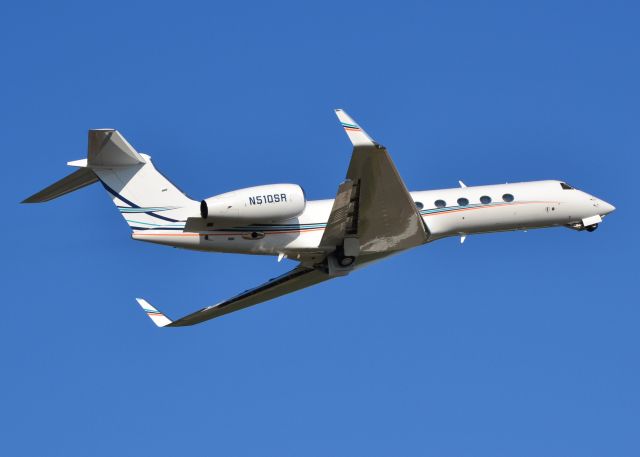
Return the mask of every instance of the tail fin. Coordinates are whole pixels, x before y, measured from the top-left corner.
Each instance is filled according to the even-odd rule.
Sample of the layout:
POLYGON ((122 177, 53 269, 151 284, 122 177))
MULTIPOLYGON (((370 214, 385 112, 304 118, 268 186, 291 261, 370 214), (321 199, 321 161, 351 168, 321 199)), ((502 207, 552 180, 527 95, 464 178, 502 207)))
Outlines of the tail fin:
POLYGON ((143 230, 152 228, 173 229, 182 229, 186 218, 193 212, 197 212, 198 203, 188 197, 155 169, 148 155, 138 153, 117 130, 109 129, 89 130, 88 153, 87 159, 67 163, 80 169, 43 190, 26 199, 24 203, 44 202, 81 188, 99 180, 111 196, 114 203, 132 229, 143 230))

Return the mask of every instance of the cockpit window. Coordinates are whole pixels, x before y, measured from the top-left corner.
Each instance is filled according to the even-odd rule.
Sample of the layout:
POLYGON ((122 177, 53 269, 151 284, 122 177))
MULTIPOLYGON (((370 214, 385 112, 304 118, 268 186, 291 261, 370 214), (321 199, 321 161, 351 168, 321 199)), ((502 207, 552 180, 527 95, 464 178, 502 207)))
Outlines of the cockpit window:
POLYGON ((574 188, 566 183, 562 182, 560 184, 562 188, 562 189, 567 190, 573 190, 574 188))

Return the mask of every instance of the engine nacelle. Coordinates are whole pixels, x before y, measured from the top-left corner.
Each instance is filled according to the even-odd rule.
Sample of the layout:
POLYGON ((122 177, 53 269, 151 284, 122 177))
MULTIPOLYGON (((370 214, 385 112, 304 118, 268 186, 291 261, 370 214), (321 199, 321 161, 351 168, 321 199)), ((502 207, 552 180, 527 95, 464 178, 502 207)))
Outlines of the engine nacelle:
POLYGON ((303 189, 299 185, 291 184, 273 184, 246 188, 222 194, 202 200, 200 207, 201 217, 215 223, 223 224, 232 223, 260 223, 280 221, 299 216, 305 209, 306 201, 303 189))

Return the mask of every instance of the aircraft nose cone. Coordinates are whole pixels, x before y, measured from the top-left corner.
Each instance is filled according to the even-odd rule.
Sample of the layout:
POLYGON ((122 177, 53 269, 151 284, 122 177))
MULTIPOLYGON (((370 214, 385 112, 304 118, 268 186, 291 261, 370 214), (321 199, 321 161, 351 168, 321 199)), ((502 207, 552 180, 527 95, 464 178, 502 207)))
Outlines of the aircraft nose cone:
POLYGON ((603 201, 601 201, 600 205, 599 205, 604 215, 608 214, 612 212, 616 209, 614 206, 607 202, 603 201))

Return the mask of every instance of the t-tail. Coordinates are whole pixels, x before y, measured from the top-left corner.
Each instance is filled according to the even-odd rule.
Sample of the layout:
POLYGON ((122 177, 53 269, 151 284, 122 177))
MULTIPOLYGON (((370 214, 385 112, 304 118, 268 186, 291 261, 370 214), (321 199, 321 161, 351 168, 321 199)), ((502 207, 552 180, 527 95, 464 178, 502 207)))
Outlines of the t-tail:
POLYGON ((37 203, 49 201, 99 181, 104 187, 129 226, 135 231, 152 229, 175 230, 183 230, 186 218, 198 211, 199 203, 189 198, 154 168, 149 155, 138 153, 117 130, 110 129, 88 130, 88 158, 67 163, 78 170, 26 199, 21 203, 37 203))

